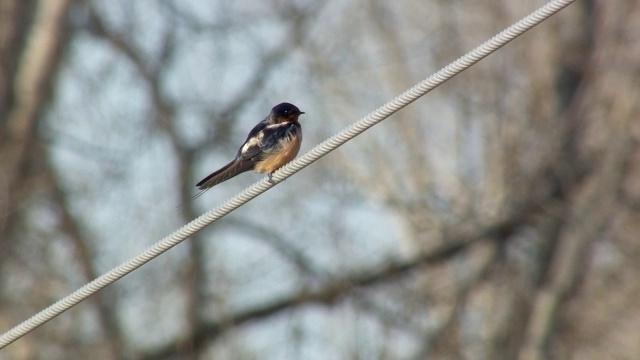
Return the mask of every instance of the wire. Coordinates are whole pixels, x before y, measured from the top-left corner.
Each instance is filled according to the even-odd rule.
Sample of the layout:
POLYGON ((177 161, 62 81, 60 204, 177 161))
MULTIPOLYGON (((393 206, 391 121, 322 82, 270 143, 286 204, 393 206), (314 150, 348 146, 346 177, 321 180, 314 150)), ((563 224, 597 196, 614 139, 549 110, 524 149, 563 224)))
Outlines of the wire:
POLYGON ((254 184, 214 209, 200 216, 150 247, 143 252, 109 271, 21 323, 0 336, 0 349, 3 348, 107 286, 160 255, 210 224, 223 217, 314 162, 406 106, 500 48, 509 42, 537 25, 576 0, 552 0, 543 6, 429 77, 369 114, 318 145, 302 156, 294 160, 275 172, 271 182, 266 178, 254 184))

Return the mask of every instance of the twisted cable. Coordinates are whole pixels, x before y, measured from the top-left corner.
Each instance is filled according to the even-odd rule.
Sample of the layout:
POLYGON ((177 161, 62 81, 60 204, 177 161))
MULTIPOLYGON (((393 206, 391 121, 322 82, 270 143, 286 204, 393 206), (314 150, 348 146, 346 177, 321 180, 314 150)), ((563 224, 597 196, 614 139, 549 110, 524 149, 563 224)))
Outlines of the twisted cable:
POLYGON ((552 0, 543 6, 429 77, 369 114, 316 146, 306 153, 283 167, 274 173, 272 183, 266 178, 252 185, 214 209, 209 211, 185 225, 170 235, 159 241, 138 255, 119 265, 11 329, 0 336, 0 349, 3 348, 107 286, 135 270, 186 239, 192 235, 263 193, 278 183, 286 179, 393 114, 479 61, 575 1, 576 0, 552 0))

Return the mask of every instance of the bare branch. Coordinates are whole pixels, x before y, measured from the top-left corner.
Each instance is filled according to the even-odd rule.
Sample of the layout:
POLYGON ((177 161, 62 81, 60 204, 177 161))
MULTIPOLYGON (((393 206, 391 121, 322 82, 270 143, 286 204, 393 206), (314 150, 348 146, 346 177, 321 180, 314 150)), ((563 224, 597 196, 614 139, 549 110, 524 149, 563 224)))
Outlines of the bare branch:
POLYGON ((527 224, 527 219, 533 216, 539 207, 535 206, 515 213, 509 218, 470 234, 454 236, 444 241, 441 247, 407 260, 395 261, 366 270, 346 275, 340 279, 336 279, 317 290, 309 290, 279 299, 255 308, 247 309, 228 316, 216 322, 206 324, 195 333, 192 338, 180 340, 174 343, 169 343, 151 353, 141 355, 138 359, 143 360, 152 360, 169 359, 180 355, 184 344, 188 344, 189 351, 204 348, 221 335, 235 327, 311 304, 320 304, 331 305, 350 295, 356 289, 377 286, 427 267, 437 265, 463 253, 473 244, 483 241, 494 241, 501 242, 508 241, 512 234, 527 224))
MULTIPOLYGON (((28 36, 26 45, 16 68, 14 77, 10 83, 14 84, 14 92, 10 98, 11 107, 4 121, 0 125, 2 129, 2 141, 0 145, 0 167, 5 176, 0 177, 0 232, 4 233, 13 216, 18 200, 27 182, 25 178, 35 142, 37 125, 44 107, 50 96, 50 90, 55 79, 62 55, 68 43, 68 35, 66 28, 70 0, 58 0, 54 1, 40 1, 32 27, 32 31, 28 36)), ((19 31, 21 17, 1 25, 5 28, 11 24, 18 25, 13 31, 19 31)), ((9 6, 10 2, 3 2, 3 6, 9 6)), ((17 51, 9 45, 9 51, 17 51)), ((6 33, 10 36, 11 30, 6 33)), ((16 14, 23 10, 17 10, 16 14)), ((6 98, 0 101, 6 102, 6 98)))

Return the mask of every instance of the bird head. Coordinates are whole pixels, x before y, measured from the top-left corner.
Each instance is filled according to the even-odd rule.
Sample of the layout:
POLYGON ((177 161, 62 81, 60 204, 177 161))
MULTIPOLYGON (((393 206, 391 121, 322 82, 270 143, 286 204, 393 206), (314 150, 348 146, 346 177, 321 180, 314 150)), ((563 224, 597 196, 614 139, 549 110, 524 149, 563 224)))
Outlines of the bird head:
POLYGON ((271 115, 272 119, 274 119, 276 123, 287 122, 292 122, 297 121, 300 115, 305 113, 299 110, 299 108, 292 104, 288 103, 282 103, 277 105, 272 108, 271 115))

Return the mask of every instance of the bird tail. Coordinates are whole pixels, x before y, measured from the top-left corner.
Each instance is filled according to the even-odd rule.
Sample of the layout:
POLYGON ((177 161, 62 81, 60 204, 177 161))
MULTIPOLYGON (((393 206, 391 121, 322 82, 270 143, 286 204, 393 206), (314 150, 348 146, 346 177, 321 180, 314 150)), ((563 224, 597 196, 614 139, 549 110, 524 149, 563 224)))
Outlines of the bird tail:
POLYGON ((196 186, 201 190, 205 190, 232 178, 244 172, 248 171, 252 169, 254 165, 254 161, 242 160, 238 160, 236 159, 226 165, 220 169, 214 172, 198 182, 196 186))

